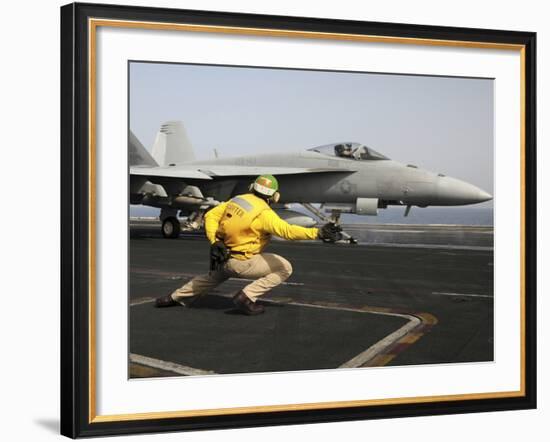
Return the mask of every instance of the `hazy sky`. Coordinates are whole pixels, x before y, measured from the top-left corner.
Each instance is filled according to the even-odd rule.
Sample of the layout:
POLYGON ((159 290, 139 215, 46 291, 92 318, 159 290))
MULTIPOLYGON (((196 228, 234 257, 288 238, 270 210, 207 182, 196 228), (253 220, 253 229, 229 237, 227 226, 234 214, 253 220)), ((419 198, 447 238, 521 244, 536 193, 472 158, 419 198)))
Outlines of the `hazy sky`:
POLYGON ((395 160, 465 180, 493 194, 493 136, 494 116, 493 81, 488 79, 474 79, 293 70, 144 63, 132 62, 130 66, 130 129, 150 151, 160 124, 169 120, 183 121, 198 158, 213 158, 214 147, 223 156, 257 153, 294 151, 339 141, 356 141, 367 145, 395 160))

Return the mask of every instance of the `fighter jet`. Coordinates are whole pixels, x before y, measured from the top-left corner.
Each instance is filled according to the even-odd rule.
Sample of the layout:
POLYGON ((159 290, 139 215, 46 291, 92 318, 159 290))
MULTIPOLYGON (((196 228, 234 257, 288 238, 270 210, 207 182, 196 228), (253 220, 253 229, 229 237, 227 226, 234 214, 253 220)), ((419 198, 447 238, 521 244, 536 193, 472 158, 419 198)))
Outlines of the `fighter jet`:
MULTIPOLYGON (((182 230, 201 229, 203 214, 212 207, 238 194, 246 192, 251 181, 255 176, 268 173, 276 176, 280 184, 281 199, 275 209, 281 217, 291 223, 310 226, 316 223, 315 219, 290 209, 290 204, 300 204, 320 220, 338 222, 342 213, 372 216, 389 206, 404 206, 404 217, 409 214, 411 207, 474 205, 492 199, 490 194, 475 186, 461 180, 392 160, 365 144, 349 141, 332 143, 293 153, 260 154, 202 160, 197 160, 182 122, 173 121, 162 124, 150 154, 133 133, 129 133, 130 203, 161 208, 162 234, 167 238, 176 238, 182 230), (181 224, 178 214, 186 220, 181 224)), ((351 243, 353 238, 346 236, 351 243)))

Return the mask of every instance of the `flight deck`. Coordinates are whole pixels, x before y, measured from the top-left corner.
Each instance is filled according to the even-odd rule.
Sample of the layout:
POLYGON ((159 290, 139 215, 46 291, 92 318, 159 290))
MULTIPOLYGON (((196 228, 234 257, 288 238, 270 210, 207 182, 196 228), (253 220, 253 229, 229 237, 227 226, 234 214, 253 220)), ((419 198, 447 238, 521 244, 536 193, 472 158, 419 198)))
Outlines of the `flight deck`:
POLYGON ((493 228, 480 226, 456 226, 361 224, 345 226, 345 230, 359 240, 359 244, 324 244, 318 241, 272 241, 267 251, 281 255, 292 263, 294 271, 290 279, 260 299, 267 311, 261 316, 247 317, 234 310, 230 297, 250 281, 232 278, 200 299, 193 308, 175 307, 160 309, 154 308, 154 299, 171 292, 194 276, 208 271, 209 244, 202 233, 181 234, 177 239, 162 239, 159 222, 145 219, 132 219, 130 224, 129 313, 130 340, 129 373, 131 378, 146 377, 246 373, 424 364, 490 362, 493 358, 493 228))

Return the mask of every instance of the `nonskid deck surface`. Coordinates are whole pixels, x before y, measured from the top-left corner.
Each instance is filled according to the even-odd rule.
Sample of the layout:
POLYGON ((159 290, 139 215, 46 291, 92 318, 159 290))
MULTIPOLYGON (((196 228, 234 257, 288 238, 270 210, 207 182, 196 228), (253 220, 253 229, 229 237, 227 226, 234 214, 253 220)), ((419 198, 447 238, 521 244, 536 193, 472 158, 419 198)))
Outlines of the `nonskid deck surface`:
MULTIPOLYGON (((282 255, 292 263, 294 272, 290 279, 264 297, 266 313, 256 317, 246 317, 234 311, 229 297, 250 281, 231 279, 201 299, 195 309, 176 308, 154 309, 153 300, 174 290, 195 275, 208 272, 208 243, 201 234, 185 234, 174 240, 161 239, 157 223, 131 223, 129 265, 130 377, 139 377, 285 371, 379 366, 493 361, 493 266, 492 229, 453 226, 458 233, 447 227, 439 226, 440 238, 454 237, 454 244, 408 244, 403 241, 388 244, 328 245, 317 242, 272 242, 268 251, 282 255), (465 238, 463 248, 456 239, 459 235, 465 238)), ((418 226, 376 227, 390 232, 357 229, 358 233, 370 236, 392 234, 394 238, 407 238, 412 235, 434 236, 424 233, 412 233, 418 226)))

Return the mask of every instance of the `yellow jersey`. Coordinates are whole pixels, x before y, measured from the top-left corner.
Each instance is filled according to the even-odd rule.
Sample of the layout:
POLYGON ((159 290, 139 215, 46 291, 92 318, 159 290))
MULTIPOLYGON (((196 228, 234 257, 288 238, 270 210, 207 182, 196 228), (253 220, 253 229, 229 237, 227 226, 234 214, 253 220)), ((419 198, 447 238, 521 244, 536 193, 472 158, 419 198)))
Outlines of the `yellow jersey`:
POLYGON ((226 202, 222 203, 209 211, 205 216, 205 225, 206 235, 211 244, 221 239, 231 251, 232 257, 238 259, 249 259, 254 255, 262 252, 273 235, 289 240, 312 240, 318 237, 318 228, 307 228, 290 224, 280 218, 265 200, 251 193, 247 194, 239 195, 226 202))

